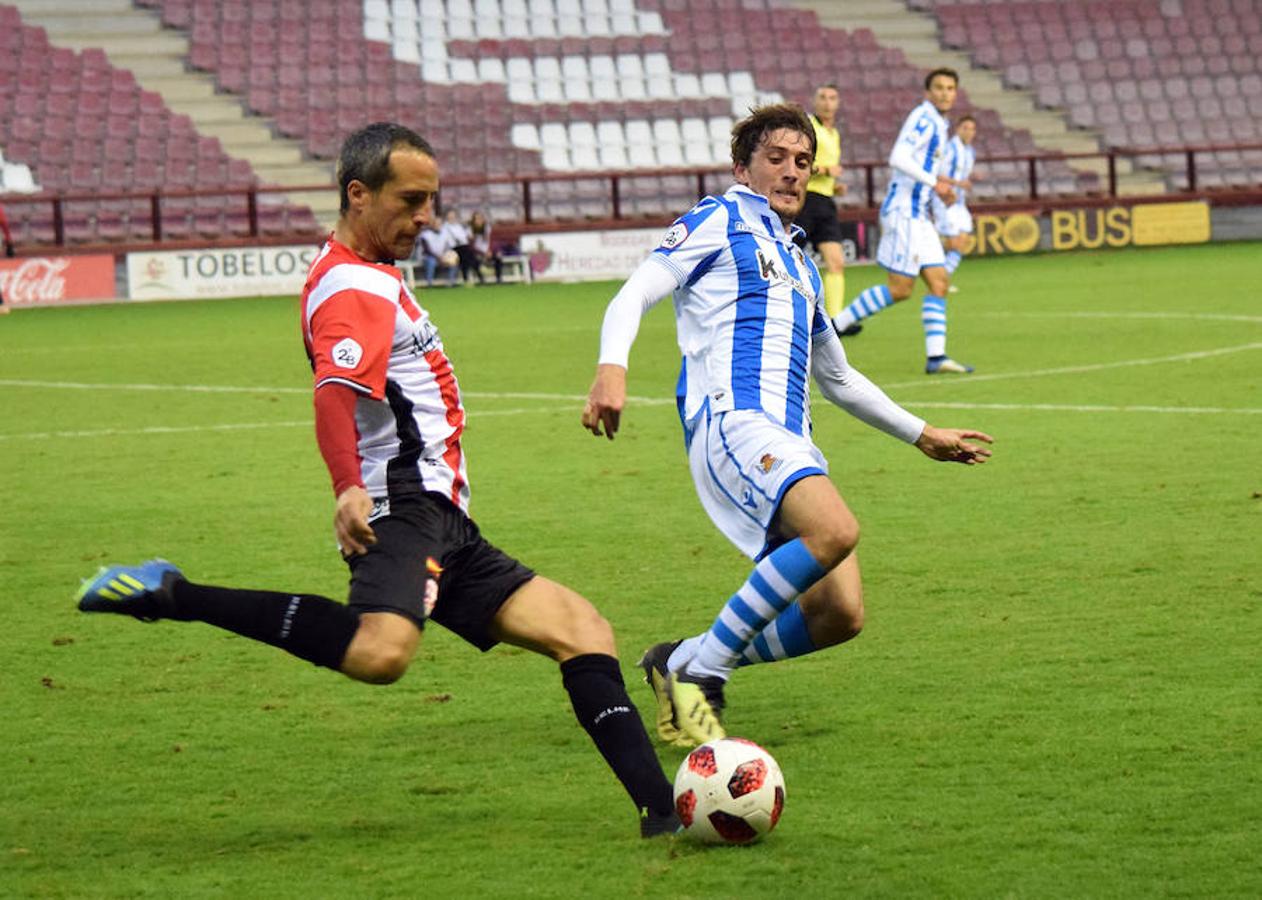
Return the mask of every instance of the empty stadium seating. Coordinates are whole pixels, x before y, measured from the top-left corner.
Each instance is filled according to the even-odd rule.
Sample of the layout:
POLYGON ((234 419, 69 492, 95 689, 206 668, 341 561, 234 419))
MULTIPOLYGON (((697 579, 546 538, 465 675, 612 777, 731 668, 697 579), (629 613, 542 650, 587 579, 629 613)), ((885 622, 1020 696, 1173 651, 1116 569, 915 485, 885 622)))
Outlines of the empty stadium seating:
MULTIPOLYGON (((443 159, 446 173, 457 177, 631 168, 725 166, 728 135, 733 119, 758 102, 784 97, 805 102, 816 84, 834 80, 861 88, 843 92, 848 159, 882 160, 903 116, 920 98, 920 72, 895 49, 880 47, 871 33, 822 29, 814 14, 770 0, 364 0, 361 7, 318 0, 302 6, 303 16, 292 20, 288 0, 146 0, 169 24, 190 30, 193 64, 214 72, 222 88, 240 92, 251 109, 275 117, 280 132, 298 139, 317 157, 333 156, 340 135, 358 123, 389 117, 418 127, 440 148, 459 145, 459 153, 443 159), (770 38, 778 52, 754 52, 770 38), (337 60, 325 68, 309 64, 318 58, 337 60), (327 37, 339 34, 336 54, 327 37)), ((532 213, 542 217, 572 216, 599 207, 595 179, 565 198, 563 186, 540 182, 532 194, 532 213)), ((523 215, 520 193, 508 187, 465 186, 449 190, 445 199, 464 207, 489 207, 498 219, 523 215)), ((1015 153, 1034 148, 1028 134, 1007 129, 990 110, 973 110, 982 124, 981 153, 1015 153)), ((657 198, 649 197, 651 182, 633 189, 627 209, 659 215, 679 208, 692 194, 674 195, 672 182, 657 181, 657 198)), ((1011 179, 997 178, 983 188, 997 193, 1025 191, 1024 175, 1013 167, 1011 179)), ((861 170, 850 171, 847 203, 865 203, 861 170)), ((1073 190, 1079 186, 1066 166, 1052 163, 1058 186, 1073 190)))
MULTIPOLYGON (((1032 90, 1039 105, 1064 110, 1070 125, 1096 130, 1112 148, 1151 148, 1191 144, 1258 143, 1262 138, 1262 8, 1253 0, 1116 0, 1102 4, 1043 0, 1010 3, 910 0, 909 5, 932 12, 939 22, 944 45, 969 52, 975 63, 998 70, 1009 85, 1032 90)), ((1199 154, 1200 186, 1262 185, 1262 151, 1199 154)), ((1182 154, 1141 154, 1139 162, 1169 170, 1167 186, 1176 190, 1187 186, 1182 154)))
MULTIPOLYGON (((23 23, 15 7, 0 5, 0 78, 7 86, 0 94, 0 145, 9 161, 4 171, 4 190, 31 192, 36 188, 71 195, 154 189, 173 192, 249 186, 257 181, 248 161, 228 157, 217 139, 199 135, 189 117, 173 114, 159 95, 140 88, 131 72, 112 66, 100 50, 88 49, 80 53, 50 45, 45 30, 23 23), (21 185, 16 162, 23 163, 30 180, 21 185)), ((64 203, 65 238, 72 243, 147 240, 154 234, 149 201, 78 199, 64 203)), ((163 233, 169 237, 217 237, 247 232, 244 196, 171 197, 160 202, 163 233)), ((10 216, 18 243, 49 243, 54 237, 51 204, 13 204, 10 216)), ((307 209, 283 204, 263 218, 278 230, 315 230, 315 222, 307 209)))
MULTIPOLYGON (((580 181, 536 180, 528 196, 534 218, 599 218, 611 213, 609 172, 619 172, 619 208, 624 214, 660 216, 678 211, 699 189, 696 175, 636 176, 636 171, 724 167, 731 123, 752 105, 781 97, 807 103, 814 87, 827 81, 841 84, 844 160, 882 162, 904 115, 921 99, 921 71, 867 30, 824 29, 814 13, 780 0, 132 0, 189 37, 189 66, 212 74, 218 86, 318 159, 331 159, 347 130, 388 118, 419 128, 440 150, 447 206, 487 209, 499 221, 524 218, 526 197, 513 176, 592 172, 580 181)), ((1011 2, 907 0, 939 20, 943 44, 964 49, 1079 127, 1095 129, 1114 147, 1262 140, 1261 33, 1256 3, 1234 0, 1118 0, 1105 5, 1046 0, 1011 2)), ((244 200, 178 193, 253 184, 250 164, 234 159, 98 51, 75 52, 50 46, 42 30, 24 25, 13 7, 0 5, 0 76, 14 87, 0 98, 0 147, 44 189, 65 193, 152 189, 177 193, 161 202, 166 236, 189 238, 240 234, 246 229, 244 200)), ((63 209, 67 234, 74 241, 146 239, 153 233, 148 201, 75 199, 63 209)), ((1038 153, 1029 132, 1007 127, 995 111, 976 108, 963 90, 957 109, 979 119, 979 157, 1038 153)), ((988 163, 973 195, 979 199, 1025 195, 1025 163, 988 163)), ((1248 152, 1207 155, 1204 184, 1256 182, 1260 166, 1248 152)), ((1099 180, 1051 159, 1037 166, 1042 193, 1070 194, 1101 189, 1099 180)), ((269 231, 316 228, 305 209, 264 202, 260 222, 269 231)), ((866 204, 865 172, 851 165, 843 204, 866 204)), ((48 217, 17 215, 23 238, 40 241, 51 233, 48 217)), ((888 178, 880 164, 873 183, 878 198, 888 178)), ((721 172, 699 183, 706 190, 723 187, 721 172)), ((1156 153, 1140 159, 1151 166, 1167 161, 1156 153)))

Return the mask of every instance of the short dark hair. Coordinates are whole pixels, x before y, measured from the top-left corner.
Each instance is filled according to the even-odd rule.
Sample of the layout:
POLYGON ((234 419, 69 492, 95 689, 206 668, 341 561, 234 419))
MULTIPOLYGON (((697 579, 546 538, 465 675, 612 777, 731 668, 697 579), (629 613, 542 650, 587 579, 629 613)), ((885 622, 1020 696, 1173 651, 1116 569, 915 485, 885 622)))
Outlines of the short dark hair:
POLYGON ((781 129, 790 129, 801 133, 809 139, 812 158, 816 150, 816 138, 814 128, 802 107, 791 103, 778 103, 751 109, 749 115, 735 124, 732 129, 731 154, 733 164, 748 166, 756 149, 768 134, 781 129))
POLYGON ((391 178, 389 163, 390 154, 398 148, 410 148, 434 158, 435 154, 430 144, 418 134, 405 126, 389 122, 376 122, 351 133, 344 141, 340 150, 335 172, 340 194, 340 212, 345 213, 349 208, 348 186, 357 179, 373 192, 379 189, 391 178))
POLYGON ((820 90, 829 89, 839 92, 839 88, 837 84, 832 82, 826 82, 818 85, 815 90, 817 94, 820 90))
POLYGON ((959 76, 957 71, 948 67, 938 67, 929 72, 925 79, 924 84, 925 90, 929 90, 931 84, 934 78, 941 75, 950 77, 958 87, 959 81, 959 76))
POLYGON ((976 126, 977 122, 975 117, 969 113, 958 118, 955 123, 956 127, 966 122, 973 122, 976 126))

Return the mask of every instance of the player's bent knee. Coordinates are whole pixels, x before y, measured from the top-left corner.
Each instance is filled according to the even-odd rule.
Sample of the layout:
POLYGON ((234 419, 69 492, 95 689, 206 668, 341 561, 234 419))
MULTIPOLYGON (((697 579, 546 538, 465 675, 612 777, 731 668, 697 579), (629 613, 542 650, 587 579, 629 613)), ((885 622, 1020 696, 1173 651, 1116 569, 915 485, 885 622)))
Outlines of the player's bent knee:
POLYGON ((348 676, 362 682, 374 684, 390 684, 399 680, 407 671, 420 638, 420 630, 416 625, 400 616, 370 613, 361 618, 360 627, 348 648, 340 670, 348 676))
POLYGON ((410 663, 410 655, 396 648, 384 650, 373 656, 359 661, 354 677, 361 681, 372 684, 385 685, 397 682, 406 672, 410 663))
POLYGON ((575 617, 572 628, 553 646, 554 656, 560 661, 580 655, 596 653, 610 655, 616 654, 614 633, 611 624, 592 606, 586 603, 587 610, 575 617))

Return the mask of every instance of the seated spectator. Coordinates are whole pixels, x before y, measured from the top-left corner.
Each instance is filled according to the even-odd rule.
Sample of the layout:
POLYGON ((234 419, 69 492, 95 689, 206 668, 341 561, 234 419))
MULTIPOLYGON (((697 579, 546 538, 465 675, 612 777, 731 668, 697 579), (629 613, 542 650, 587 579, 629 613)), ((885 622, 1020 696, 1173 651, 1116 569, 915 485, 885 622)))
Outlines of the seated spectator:
POLYGON ((489 221, 481 211, 476 211, 472 214, 468 227, 472 242, 471 246, 476 257, 479 274, 483 263, 489 261, 493 266, 496 284, 502 283, 503 260, 498 248, 493 248, 491 242, 491 226, 489 221))
POLYGON ((449 244, 457 254, 461 276, 467 285, 472 283, 471 274, 480 282, 484 281, 472 246, 469 228, 461 222, 457 210, 453 209, 447 212, 442 230, 449 244))
POLYGON ((416 251, 424 267, 426 285, 432 287, 434 275, 440 267, 446 270, 448 283, 454 287, 458 272, 458 258, 453 247, 449 242, 449 235, 436 224, 431 221, 421 232, 418 239, 416 251))

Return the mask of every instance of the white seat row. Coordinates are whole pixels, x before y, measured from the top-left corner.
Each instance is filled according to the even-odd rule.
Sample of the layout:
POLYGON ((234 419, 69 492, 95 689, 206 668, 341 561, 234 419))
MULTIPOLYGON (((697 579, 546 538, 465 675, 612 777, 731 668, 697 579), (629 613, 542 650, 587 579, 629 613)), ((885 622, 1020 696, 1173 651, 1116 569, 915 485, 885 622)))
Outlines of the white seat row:
POLYGON ((366 17, 379 18, 416 19, 456 17, 480 19, 540 16, 554 17, 593 15, 636 15, 635 0, 364 0, 363 8, 366 17))
POLYGON ((545 168, 557 170, 586 170, 652 168, 663 166, 722 166, 728 161, 731 117, 715 117, 708 120, 692 117, 677 121, 673 119, 615 121, 559 123, 549 122, 537 127, 530 123, 517 123, 512 127, 511 140, 515 147, 540 152, 545 168))

